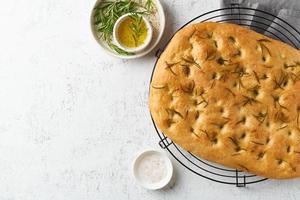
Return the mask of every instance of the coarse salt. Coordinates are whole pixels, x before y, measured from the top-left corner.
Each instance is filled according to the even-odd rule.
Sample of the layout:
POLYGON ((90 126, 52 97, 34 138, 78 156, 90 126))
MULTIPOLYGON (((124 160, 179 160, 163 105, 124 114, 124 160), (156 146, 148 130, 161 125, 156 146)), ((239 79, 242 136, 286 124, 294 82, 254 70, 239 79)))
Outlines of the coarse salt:
POLYGON ((149 154, 151 155, 146 155, 145 157, 141 159, 139 165, 137 169, 137 174, 142 182, 146 183, 151 184, 157 183, 163 180, 167 175, 167 165, 164 159, 158 154, 149 154))

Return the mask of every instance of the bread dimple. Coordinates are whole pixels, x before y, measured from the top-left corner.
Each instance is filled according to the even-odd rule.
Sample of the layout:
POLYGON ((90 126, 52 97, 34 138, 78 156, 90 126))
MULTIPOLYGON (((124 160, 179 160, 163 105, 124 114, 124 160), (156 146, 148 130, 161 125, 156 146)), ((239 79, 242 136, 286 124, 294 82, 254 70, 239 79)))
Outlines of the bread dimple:
POLYGON ((154 120, 160 130, 176 143, 185 149, 202 158, 228 166, 271 178, 291 178, 300 176, 300 55, 299 51, 283 43, 237 25, 222 23, 209 22, 196 24, 185 27, 175 35, 157 62, 150 88, 149 107, 154 120))

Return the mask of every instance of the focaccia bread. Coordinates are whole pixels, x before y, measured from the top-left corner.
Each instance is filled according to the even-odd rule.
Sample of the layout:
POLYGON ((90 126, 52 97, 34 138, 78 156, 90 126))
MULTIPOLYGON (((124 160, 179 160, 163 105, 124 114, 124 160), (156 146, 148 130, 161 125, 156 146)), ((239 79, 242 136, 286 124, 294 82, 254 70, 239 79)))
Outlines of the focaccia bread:
POLYGON ((279 179, 296 177, 300 176, 300 68, 300 52, 288 45, 237 25, 211 22, 190 25, 179 31, 173 38, 157 62, 150 88, 149 107, 154 120, 160 130, 174 142, 193 154, 205 159, 211 161, 266 177, 279 179))

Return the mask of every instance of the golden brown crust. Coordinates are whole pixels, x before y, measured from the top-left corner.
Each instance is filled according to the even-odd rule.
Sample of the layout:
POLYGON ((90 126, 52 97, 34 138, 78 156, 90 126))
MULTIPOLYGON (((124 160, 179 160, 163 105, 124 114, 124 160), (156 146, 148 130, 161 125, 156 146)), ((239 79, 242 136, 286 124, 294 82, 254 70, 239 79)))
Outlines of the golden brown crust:
POLYGON ((158 61, 151 85, 149 101, 150 110, 155 122, 164 134, 185 149, 202 158, 235 168, 271 178, 291 178, 300 176, 300 56, 300 52, 284 43, 272 39, 237 25, 211 22, 191 25, 179 31, 174 37, 158 61))

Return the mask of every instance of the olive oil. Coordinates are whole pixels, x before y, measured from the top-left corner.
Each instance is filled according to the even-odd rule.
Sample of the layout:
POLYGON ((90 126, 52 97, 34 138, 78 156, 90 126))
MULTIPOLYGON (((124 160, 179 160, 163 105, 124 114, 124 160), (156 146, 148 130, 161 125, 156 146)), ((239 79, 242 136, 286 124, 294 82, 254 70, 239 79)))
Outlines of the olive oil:
POLYGON ((117 31, 119 42, 123 45, 128 48, 133 48, 141 46, 145 41, 147 37, 148 32, 147 27, 144 20, 140 17, 129 17, 125 19, 119 24, 118 33, 117 31))

